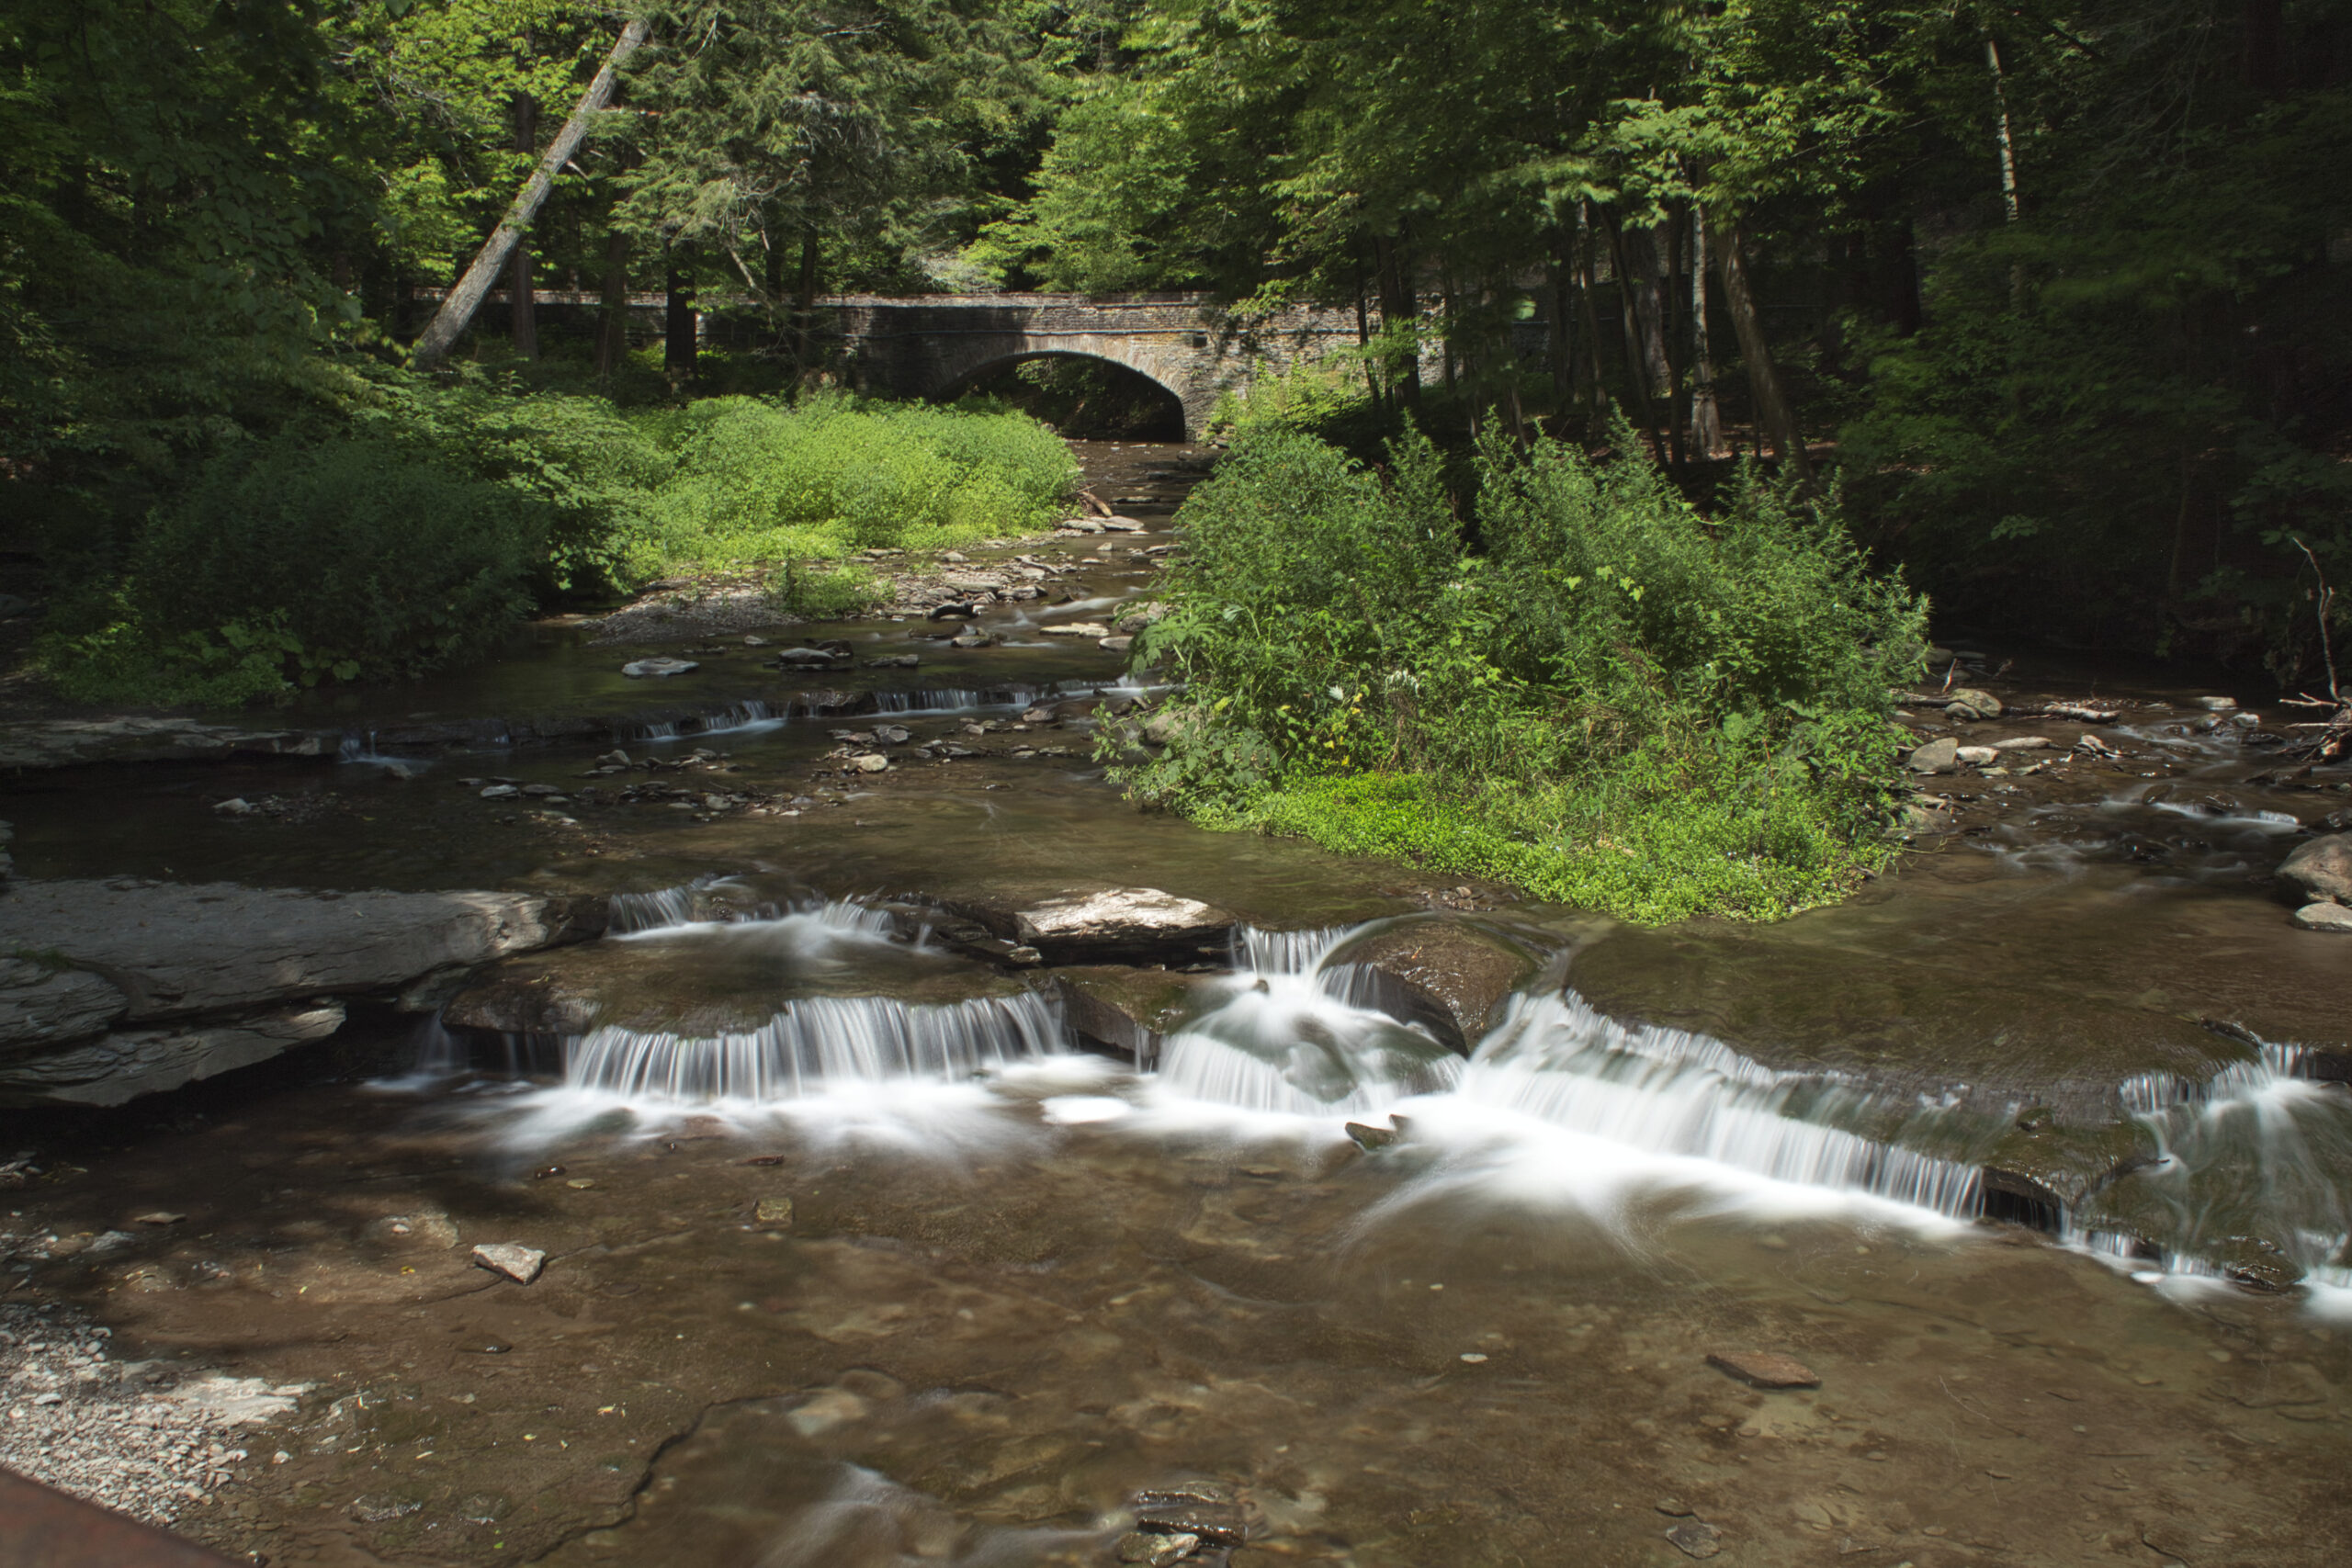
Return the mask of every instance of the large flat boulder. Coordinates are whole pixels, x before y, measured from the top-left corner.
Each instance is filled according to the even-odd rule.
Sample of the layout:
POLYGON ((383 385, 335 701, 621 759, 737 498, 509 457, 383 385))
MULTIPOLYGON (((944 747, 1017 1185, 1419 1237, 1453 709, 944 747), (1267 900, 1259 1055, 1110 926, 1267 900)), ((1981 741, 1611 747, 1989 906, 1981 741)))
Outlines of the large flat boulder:
POLYGON ((292 1047, 332 1035, 344 1022, 345 1008, 337 1001, 268 1010, 223 1021, 114 1032, 47 1052, 0 1056, 0 1103, 56 1102, 113 1107, 143 1094, 164 1091, 274 1057, 292 1047))
POLYGON ((1047 964, 1079 964, 1155 960, 1193 962, 1205 952, 1221 953, 1238 919, 1230 911, 1152 887, 1094 887, 1035 897, 987 895, 956 900, 951 910, 980 924, 999 939, 1036 952, 1047 964))
POLYGON ((117 717, 113 718, 37 720, 0 725, 0 769, 40 770, 102 762, 208 760, 238 755, 334 756, 344 739, 339 731, 264 729, 206 724, 185 717, 117 717))
POLYGON ((0 891, 0 950, 101 977, 127 998, 121 1017, 130 1023, 187 1018, 322 996, 394 990, 433 970, 469 965, 576 939, 602 929, 604 899, 569 900, 491 892, 395 893, 254 889, 230 884, 166 884, 120 880, 14 882, 0 891))
POLYGON ((110 881, 9 882, 0 894, 0 1103, 62 1102, 109 1106, 266 1059, 340 1028, 344 996, 395 996, 424 976, 448 976, 490 961, 576 940, 603 929, 605 903, 487 892, 342 894, 219 885, 173 885, 125 877, 110 881))

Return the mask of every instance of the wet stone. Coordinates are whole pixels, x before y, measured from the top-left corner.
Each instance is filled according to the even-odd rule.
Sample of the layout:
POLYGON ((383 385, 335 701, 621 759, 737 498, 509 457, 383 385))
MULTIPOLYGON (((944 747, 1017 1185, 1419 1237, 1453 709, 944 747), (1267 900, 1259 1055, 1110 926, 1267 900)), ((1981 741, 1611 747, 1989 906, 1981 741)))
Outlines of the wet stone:
POLYGON ((755 1206, 755 1221, 761 1224, 789 1225, 794 1218, 794 1202, 789 1197, 760 1199, 755 1206))
POLYGON ((1666 1539, 1685 1554, 1695 1559, 1712 1558, 1722 1551, 1721 1533, 1714 1526, 1694 1518, 1689 1518, 1666 1532, 1666 1539))
POLYGON ((1134 1531, 1121 1537, 1116 1547, 1117 1560, 1124 1563, 1141 1563, 1149 1568, 1165 1568, 1192 1554, 1200 1546, 1200 1538, 1191 1534, 1162 1535, 1134 1531))
POLYGON ((1706 1361, 1736 1379, 1752 1386, 1768 1389, 1817 1387, 1821 1381, 1817 1374, 1792 1358, 1772 1352, 1733 1351, 1710 1353, 1706 1361))
POLYGON ((1242 1508, 1234 1503, 1182 1499, 1164 1502, 1140 1503, 1136 1512, 1138 1531, 1174 1537, 1191 1536, 1218 1546, 1239 1546, 1246 1540, 1246 1522, 1242 1508))
POLYGON ((2317 902, 2306 905, 2295 911, 2292 919, 2294 925, 2303 930, 2345 932, 2352 932, 2352 908, 2330 902, 2317 902))
POLYGON ((696 661, 665 658, 652 658, 631 662, 623 666, 621 673, 629 678, 663 678, 688 673, 699 668, 696 661))

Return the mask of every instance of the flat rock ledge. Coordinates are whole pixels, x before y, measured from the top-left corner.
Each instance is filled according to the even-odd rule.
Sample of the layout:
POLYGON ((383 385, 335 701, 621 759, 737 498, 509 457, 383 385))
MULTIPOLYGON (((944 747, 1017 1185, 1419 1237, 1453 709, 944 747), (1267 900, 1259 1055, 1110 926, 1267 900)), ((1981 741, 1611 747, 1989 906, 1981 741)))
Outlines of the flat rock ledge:
POLYGON ((492 892, 336 893, 124 879, 14 882, 0 891, 0 1103, 62 1102, 107 1106, 264 1060, 338 1029, 348 998, 395 998, 416 980, 594 935, 604 927, 605 900, 549 898, 492 892))
POLYGON ((30 771, 106 762, 210 760, 237 755, 334 756, 344 739, 341 730, 255 729, 240 727, 205 724, 192 718, 125 716, 96 719, 28 720, 0 725, 0 768, 30 771))

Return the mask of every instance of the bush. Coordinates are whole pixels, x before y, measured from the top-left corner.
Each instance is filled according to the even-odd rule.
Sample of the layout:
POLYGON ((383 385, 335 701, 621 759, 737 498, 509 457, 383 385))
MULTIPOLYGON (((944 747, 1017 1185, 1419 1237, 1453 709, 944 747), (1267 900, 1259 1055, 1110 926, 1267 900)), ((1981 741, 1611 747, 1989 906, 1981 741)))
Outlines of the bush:
POLYGON ((846 399, 819 399, 791 408, 752 398, 720 398, 662 417, 658 429, 675 455, 674 473, 649 502, 639 564, 829 558, 874 546, 929 548, 1040 530, 1057 518, 1077 480, 1076 463, 1057 435, 1025 415, 979 413, 921 406, 860 406, 846 399))
POLYGON ((80 636, 51 636, 43 652, 63 692, 78 700, 224 703, 250 700, 300 680, 415 675, 492 647, 529 603, 524 583, 544 550, 548 509, 511 488, 469 478, 393 442, 367 438, 312 443, 286 435, 232 449, 208 461, 187 493, 149 520, 123 583, 106 599, 104 624, 80 636))
POLYGON ((412 443, 467 475, 511 489, 533 502, 545 519, 545 556, 534 574, 540 595, 605 592, 630 586, 629 561, 635 543, 647 532, 647 498, 667 475, 672 462, 644 428, 628 420, 605 398, 541 391, 518 394, 496 390, 474 379, 449 389, 402 389, 368 425, 392 438, 412 443))
POLYGON ((1132 792, 1214 825, 1298 833, 1336 850, 1415 859, 1449 873, 1492 874, 1535 894, 1655 920, 1704 910, 1773 915, 1832 898, 1883 852, 1896 779, 1889 686, 1918 669, 1925 605, 1898 584, 1870 574, 1826 502, 1811 502, 1747 477, 1720 521, 1705 520, 1640 457, 1598 467, 1574 447, 1546 441, 1521 454, 1490 436, 1476 454, 1476 521, 1485 553, 1467 550, 1431 446, 1419 437, 1396 444, 1384 477, 1310 436, 1272 427, 1250 433, 1183 510, 1189 551, 1161 591, 1171 611, 1143 636, 1138 657, 1168 660, 1184 683, 1162 757, 1120 770, 1132 792))

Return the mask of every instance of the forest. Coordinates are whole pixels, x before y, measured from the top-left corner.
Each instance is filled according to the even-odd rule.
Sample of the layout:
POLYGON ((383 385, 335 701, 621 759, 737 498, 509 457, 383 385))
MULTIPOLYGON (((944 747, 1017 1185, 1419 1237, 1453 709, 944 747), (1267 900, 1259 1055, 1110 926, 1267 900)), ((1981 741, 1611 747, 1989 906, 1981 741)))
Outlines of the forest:
POLYGON ((1487 423, 1603 446, 1615 416, 1702 502, 1740 452, 1834 478, 1864 548, 1933 594, 1941 613, 2068 642, 2215 658, 2307 682, 2320 671, 2323 581, 2352 576, 2342 457, 2351 354, 2340 281, 2352 244, 2336 165, 2352 141, 2352 19, 2328 0, 2086 0, 2083 3, 1319 4, 1310 0, 879 0, 658 6, 639 18, 568 0, 94 0, 11 8, 0 33, 0 438, 13 547, 85 590, 59 599, 54 630, 88 634, 136 561, 150 519, 202 494, 209 465, 249 443, 363 433, 434 446, 466 480, 588 492, 605 480, 560 459, 517 475, 505 431, 701 395, 790 391, 829 379, 811 302, 833 291, 1204 290, 1244 311, 1309 300, 1364 313, 1357 361, 1285 399, 1283 412, 1368 454, 1408 420, 1457 451, 1487 423), (456 282, 609 61, 615 77, 452 362, 429 375, 417 347, 437 294, 456 282), (725 353, 627 342, 624 299, 726 299, 750 324, 725 353), (535 310, 526 282, 582 303, 535 310))
POLYGON ((1136 796, 1193 817, 1464 869, 1647 916, 1797 908, 1853 885, 1899 812, 1888 698, 1924 667, 1927 625, 2212 666, 2332 694, 2352 565, 2352 321, 2344 304, 2352 231, 2336 168, 2352 143, 2352 17, 2324 0, 1506 5, 1274 0, 793 0, 612 11, 562 0, 99 0, 11 10, 0 40, 0 450, 11 553, 39 570, 45 598, 30 662, 69 703, 237 705, 317 685, 406 678, 484 656, 533 608, 609 602, 665 574, 749 565, 777 572, 779 615, 853 615, 880 595, 864 553, 1034 533, 1069 503, 1077 470, 1037 419, 1150 395, 1083 360, 1033 363, 951 409, 875 399, 820 302, 843 295, 1204 297, 1243 324, 1314 306, 1355 330, 1221 398, 1212 431, 1235 461, 1187 512, 1195 545, 1136 660, 1176 669, 1192 692, 1165 755, 1102 751, 1136 796))

